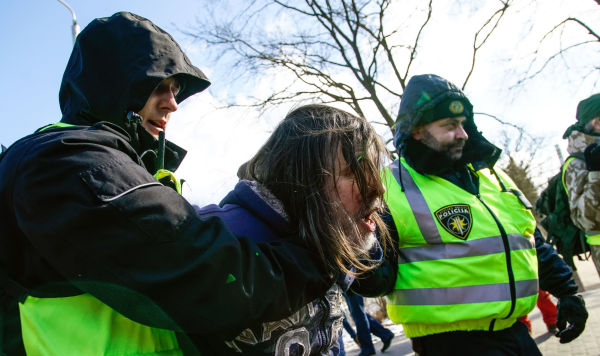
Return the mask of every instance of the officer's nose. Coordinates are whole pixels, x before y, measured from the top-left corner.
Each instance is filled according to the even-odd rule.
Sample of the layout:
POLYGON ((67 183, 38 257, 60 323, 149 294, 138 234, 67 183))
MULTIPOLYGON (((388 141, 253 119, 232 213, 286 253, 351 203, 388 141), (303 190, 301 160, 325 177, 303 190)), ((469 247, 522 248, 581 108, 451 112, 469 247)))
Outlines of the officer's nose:
POLYGON ((455 138, 457 139, 461 139, 466 141, 468 139, 468 135, 462 125, 461 125, 456 129, 455 138))
POLYGON ((163 96, 161 102, 161 109, 168 110, 169 112, 173 112, 177 110, 178 106, 175 97, 175 93, 170 90, 163 92, 163 96))

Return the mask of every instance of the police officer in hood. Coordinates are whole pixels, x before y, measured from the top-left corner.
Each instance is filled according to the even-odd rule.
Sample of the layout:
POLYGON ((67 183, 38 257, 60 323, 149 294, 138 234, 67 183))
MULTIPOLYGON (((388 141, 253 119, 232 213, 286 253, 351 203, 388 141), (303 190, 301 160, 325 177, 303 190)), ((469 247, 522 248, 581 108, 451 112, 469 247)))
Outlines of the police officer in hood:
POLYGON ((536 304, 539 271, 539 287, 549 291, 559 299, 558 322, 560 342, 570 342, 583 331, 588 315, 582 298, 575 295, 577 288, 569 268, 539 234, 529 204, 509 177, 494 166, 501 151, 484 138, 475 126, 471 103, 462 91, 446 80, 434 74, 412 76, 403 93, 394 141, 401 157, 385 170, 386 200, 391 216, 387 216, 392 236, 398 243, 395 255, 389 256, 387 266, 393 272, 389 274, 387 313, 394 322, 402 324, 407 337, 412 338, 413 348, 420 356, 443 355, 540 355, 539 351, 526 326, 516 319, 531 311, 536 304))
POLYGON ((279 320, 326 292, 332 280, 322 261, 293 236, 274 244, 260 244, 232 235, 218 218, 201 219, 192 206, 175 190, 160 183, 158 177, 177 188, 177 181, 172 175, 185 155, 185 151, 164 139, 164 131, 172 113, 183 100, 205 89, 210 83, 204 74, 193 65, 170 35, 145 18, 125 12, 91 22, 77 37, 60 89, 61 120, 17 141, 0 157, 0 218, 2 229, 0 240, 0 328, 1 354, 97 355, 102 354, 195 354, 194 335, 209 332, 234 335, 248 326, 263 320, 279 320))

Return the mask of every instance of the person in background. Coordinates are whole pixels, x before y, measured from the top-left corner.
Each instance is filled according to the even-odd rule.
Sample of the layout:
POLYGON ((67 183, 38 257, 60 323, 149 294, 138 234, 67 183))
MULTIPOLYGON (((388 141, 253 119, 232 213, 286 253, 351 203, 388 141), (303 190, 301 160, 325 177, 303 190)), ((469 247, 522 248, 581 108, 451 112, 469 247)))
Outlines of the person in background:
POLYGON ((381 352, 385 352, 389 348, 394 337, 394 333, 390 330, 386 328, 377 320, 365 311, 364 298, 351 291, 344 292, 344 294, 350 313, 354 321, 356 328, 356 340, 360 347, 360 356, 373 355, 376 353, 371 336, 372 334, 380 338, 383 344, 381 352))
POLYGON ((569 127, 562 137, 568 139, 567 151, 571 156, 563 166, 563 183, 568 196, 571 219, 576 226, 585 231, 587 241, 589 245, 593 262, 600 277, 600 210, 597 205, 600 200, 600 92, 579 102, 576 113, 577 122, 569 127), (583 159, 572 156, 583 153, 583 159))
MULTIPOLYGON (((357 345, 358 346, 360 347, 360 343, 359 343, 357 338, 356 337, 356 333, 352 326, 350 324, 347 319, 347 317, 344 313, 343 320, 343 329, 347 332, 357 345)), ((345 356, 345 346, 344 344, 342 335, 340 335, 339 340, 340 353, 338 354, 341 356, 345 356)))
MULTIPOLYGON (((433 74, 413 76, 406 86, 401 103, 393 142, 401 157, 384 170, 385 199, 390 215, 384 217, 396 246, 395 254, 388 254, 381 268, 391 268, 386 290, 388 315, 392 321, 403 325, 405 335, 411 339, 413 348, 420 356, 439 355, 541 355, 524 324, 516 319, 530 312, 536 303, 538 286, 558 297, 558 335, 561 343, 570 342, 583 332, 588 314, 568 266, 543 239, 530 210, 531 205, 505 173, 494 166, 501 151, 484 138, 475 125, 471 103, 463 92, 444 78, 433 74)), ((373 274, 380 277, 386 274, 373 274)))
POLYGON ((357 338, 357 336, 356 332, 353 328, 348 321, 347 317, 348 316, 344 315, 343 323, 343 327, 349 335, 354 342, 359 346, 360 346, 360 344, 357 338))
MULTIPOLYGON (((147 19, 129 12, 120 12, 108 17, 95 19, 78 35, 58 93, 63 119, 17 141, 0 155, 0 217, 3 232, 0 238, 0 354, 87 355, 116 354, 172 355, 197 354, 196 336, 210 332, 235 333, 264 320, 278 320, 295 312, 316 298, 323 296, 331 286, 336 272, 323 262, 322 250, 308 247, 304 236, 298 230, 274 244, 234 235, 219 218, 203 219, 175 189, 177 181, 172 174, 186 154, 185 150, 161 138, 172 114, 185 99, 207 88, 210 83, 201 70, 194 66, 171 36, 147 19)), ((314 238, 322 237, 322 231, 313 231, 314 238)))
POLYGON ((338 271, 338 281, 327 291, 290 316, 276 321, 268 320, 252 326, 233 336, 217 334, 206 337, 204 353, 209 355, 222 354, 306 355, 310 354, 337 355, 342 353, 341 335, 343 319, 342 304, 342 291, 347 290, 354 278, 373 268, 380 261, 381 249, 374 233, 378 226, 380 232, 386 230, 377 213, 382 203, 383 186, 379 172, 387 152, 382 141, 365 119, 326 105, 311 104, 299 107, 289 112, 257 154, 238 170, 239 183, 219 204, 197 209, 202 217, 219 216, 234 234, 248 237, 254 241, 276 243, 287 240, 290 236, 299 235, 307 246, 317 251, 329 269, 338 271))

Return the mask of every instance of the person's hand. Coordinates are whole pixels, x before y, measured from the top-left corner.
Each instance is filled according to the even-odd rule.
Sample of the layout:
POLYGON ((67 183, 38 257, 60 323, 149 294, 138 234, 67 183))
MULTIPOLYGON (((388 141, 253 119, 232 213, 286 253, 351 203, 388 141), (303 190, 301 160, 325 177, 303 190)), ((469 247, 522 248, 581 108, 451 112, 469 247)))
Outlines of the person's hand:
POLYGON ((584 154, 586 165, 588 171, 600 171, 600 146, 596 143, 592 143, 585 148, 584 154))
POLYGON ((560 343, 569 343, 580 335, 584 330, 588 315, 583 298, 578 295, 571 295, 559 298, 557 309, 557 323, 558 331, 556 335, 560 340, 560 343))

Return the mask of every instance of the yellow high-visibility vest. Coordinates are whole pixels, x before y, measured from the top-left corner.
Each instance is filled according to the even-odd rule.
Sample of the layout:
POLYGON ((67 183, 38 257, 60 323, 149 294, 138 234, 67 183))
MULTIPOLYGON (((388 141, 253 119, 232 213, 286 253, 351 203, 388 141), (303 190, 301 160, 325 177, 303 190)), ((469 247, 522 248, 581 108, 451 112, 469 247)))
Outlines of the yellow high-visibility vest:
MULTIPOLYGON (((129 319, 91 295, 87 294, 65 297, 41 298, 28 295, 24 301, 19 303, 20 317, 23 341, 27 355, 44 356, 57 355, 132 355, 179 356, 183 354, 176 335, 174 331, 147 326, 129 319)), ((42 127, 38 132, 57 127, 72 127, 76 125, 59 123, 42 127)))
POLYGON ((150 327, 131 320, 116 311, 89 294, 83 294, 75 296, 56 298, 40 298, 28 296, 24 302, 19 304, 23 341, 27 355, 109 355, 113 356, 132 355, 179 356, 183 354, 174 331, 150 327))
POLYGON ((534 217, 517 196, 519 192, 513 182, 502 172, 497 172, 499 179, 488 168, 474 172, 479 181, 479 194, 475 195, 438 176, 419 174, 401 158, 383 171, 384 182, 387 188, 384 198, 392 215, 399 238, 398 273, 394 290, 387 298, 387 310, 392 321, 402 324, 407 338, 458 330, 501 330, 509 327, 520 317, 530 312, 536 304, 538 291, 537 260, 533 234, 536 224, 534 217))

